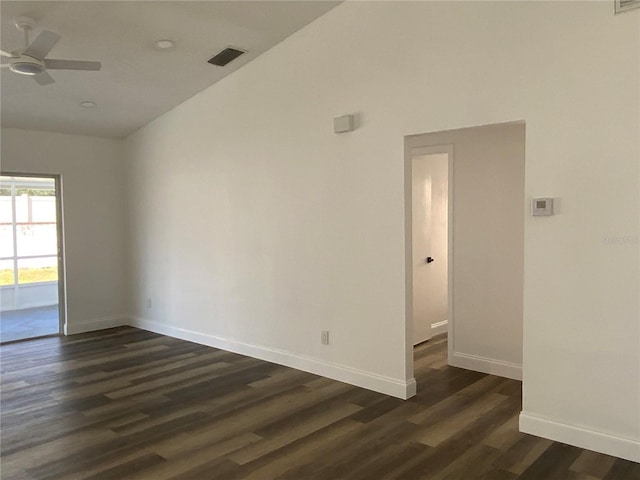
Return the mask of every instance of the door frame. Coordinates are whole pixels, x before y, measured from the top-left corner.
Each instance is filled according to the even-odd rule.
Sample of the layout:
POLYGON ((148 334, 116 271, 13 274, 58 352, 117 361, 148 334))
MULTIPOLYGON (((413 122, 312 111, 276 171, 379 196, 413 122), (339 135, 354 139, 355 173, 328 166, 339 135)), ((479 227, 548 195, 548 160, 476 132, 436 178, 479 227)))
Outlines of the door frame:
POLYGON ((20 173, 16 172, 0 171, 0 176, 19 177, 30 178, 28 177, 39 178, 46 178, 53 179, 55 183, 56 211, 56 225, 58 270, 58 331, 57 335, 62 335, 65 333, 64 328, 66 324, 66 279, 64 237, 63 197, 62 190, 62 174, 20 173))
POLYGON ((405 365, 407 378, 414 378, 413 355, 413 250, 412 242, 413 236, 412 216, 413 212, 412 190, 412 167, 413 157, 419 155, 448 154, 448 185, 447 192, 448 204, 447 227, 447 296, 448 322, 447 326, 448 344, 448 361, 450 361, 453 350, 454 335, 453 282, 453 268, 454 264, 453 245, 454 179, 454 144, 429 144, 425 137, 430 134, 422 134, 406 136, 404 140, 404 151, 405 235, 405 331, 406 353, 405 365))

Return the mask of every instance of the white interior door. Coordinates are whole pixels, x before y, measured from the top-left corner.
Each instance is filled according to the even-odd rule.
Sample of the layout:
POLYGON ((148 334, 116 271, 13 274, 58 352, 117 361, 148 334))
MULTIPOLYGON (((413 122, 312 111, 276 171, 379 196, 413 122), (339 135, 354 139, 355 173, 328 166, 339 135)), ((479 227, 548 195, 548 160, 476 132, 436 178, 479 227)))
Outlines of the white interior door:
POLYGON ((447 291, 448 257, 448 153, 438 153, 437 154, 415 155, 412 159, 412 234, 413 256, 413 309, 414 345, 428 340, 432 335, 432 328, 447 321, 448 299, 447 291))

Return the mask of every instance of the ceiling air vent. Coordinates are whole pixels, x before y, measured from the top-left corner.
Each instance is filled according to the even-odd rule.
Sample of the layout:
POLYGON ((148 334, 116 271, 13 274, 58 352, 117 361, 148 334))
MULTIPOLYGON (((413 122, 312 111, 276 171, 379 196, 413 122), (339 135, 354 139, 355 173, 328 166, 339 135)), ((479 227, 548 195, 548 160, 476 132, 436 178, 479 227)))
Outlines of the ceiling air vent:
POLYGON ((224 66, 240 56, 246 52, 234 48, 228 47, 207 61, 207 62, 217 66, 224 66))
POLYGON ((636 8, 640 8, 640 0, 615 0, 615 13, 619 13, 636 8))

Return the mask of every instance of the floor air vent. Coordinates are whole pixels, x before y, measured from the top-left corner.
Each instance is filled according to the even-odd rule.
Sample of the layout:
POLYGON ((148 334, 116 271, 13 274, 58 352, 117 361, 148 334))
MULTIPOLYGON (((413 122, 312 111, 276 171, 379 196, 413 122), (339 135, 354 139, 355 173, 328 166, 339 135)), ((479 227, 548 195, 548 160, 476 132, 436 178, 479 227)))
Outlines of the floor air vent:
POLYGON ((230 47, 227 47, 219 53, 214 56, 207 62, 217 66, 224 66, 240 56, 246 52, 230 47))

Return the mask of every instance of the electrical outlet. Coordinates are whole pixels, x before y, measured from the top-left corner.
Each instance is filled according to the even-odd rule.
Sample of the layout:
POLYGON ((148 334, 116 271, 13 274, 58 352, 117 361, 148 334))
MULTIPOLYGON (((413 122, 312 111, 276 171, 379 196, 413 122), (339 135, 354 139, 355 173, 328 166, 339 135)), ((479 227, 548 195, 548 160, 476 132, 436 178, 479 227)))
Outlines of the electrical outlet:
POLYGON ((148 309, 151 309, 152 307, 152 302, 151 297, 148 297, 147 299, 147 303, 146 305, 148 309))
POLYGON ((329 343, 329 331, 322 331, 321 334, 321 343, 324 345, 328 345, 329 343))

